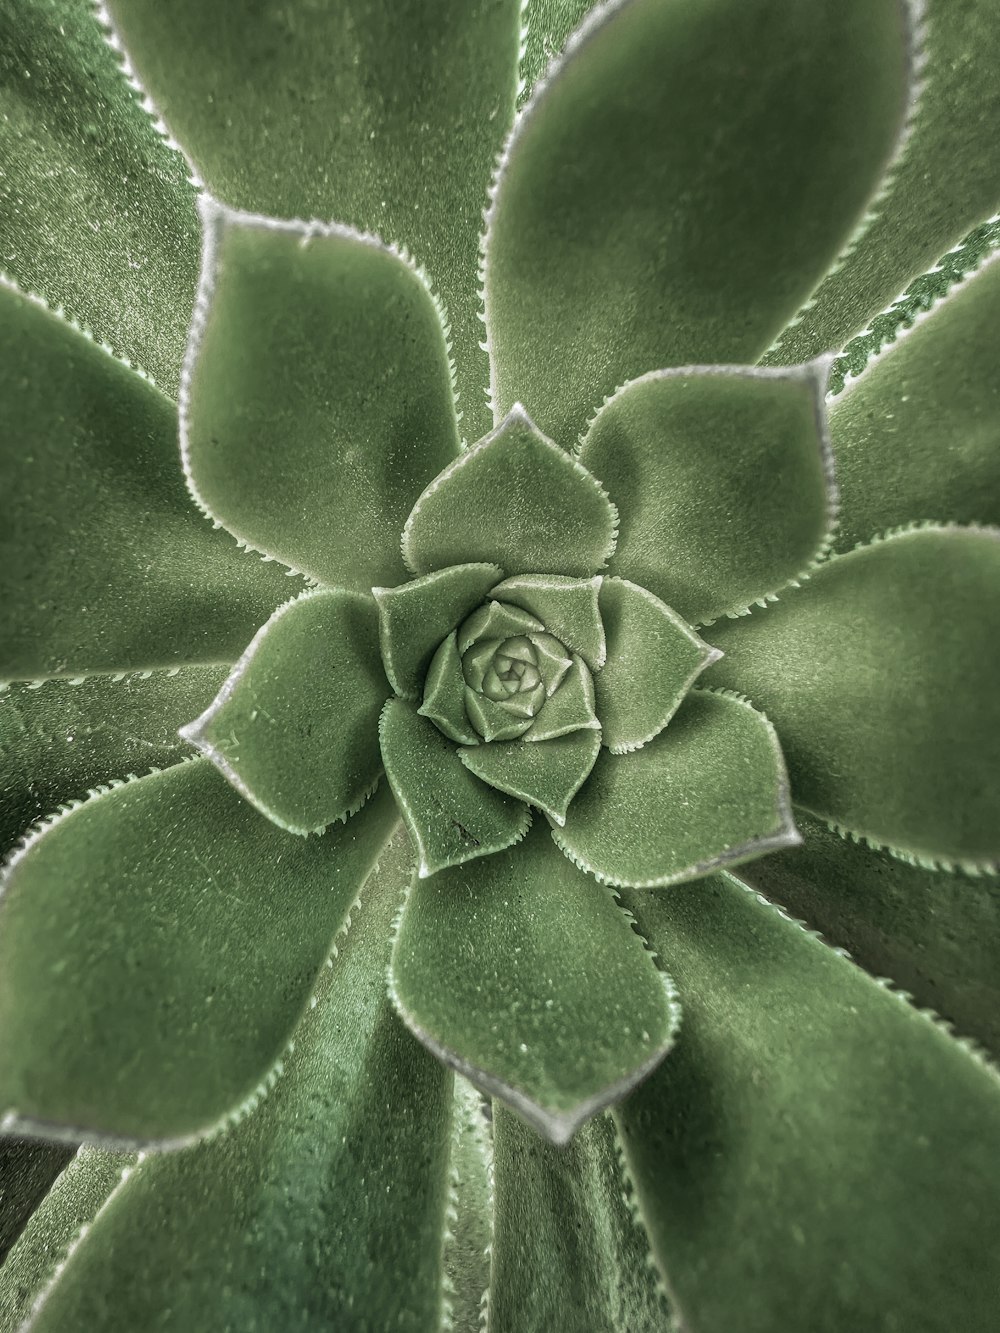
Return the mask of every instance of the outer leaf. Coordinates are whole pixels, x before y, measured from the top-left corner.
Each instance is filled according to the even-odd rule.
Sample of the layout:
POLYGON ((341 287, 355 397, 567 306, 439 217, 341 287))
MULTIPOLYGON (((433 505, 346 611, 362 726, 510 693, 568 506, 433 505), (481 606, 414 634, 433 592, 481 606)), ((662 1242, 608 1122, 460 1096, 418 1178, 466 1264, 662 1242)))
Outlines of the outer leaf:
POLYGON ((528 0, 523 7, 526 29, 520 66, 519 107, 528 99, 535 84, 543 76, 550 61, 560 51, 590 10, 596 7, 597 0, 528 0))
POLYGON ((692 623, 702 624, 741 610, 787 583, 811 563, 831 537, 836 497, 823 399, 829 362, 821 361, 777 373, 731 366, 653 372, 621 388, 592 421, 580 451, 581 460, 603 481, 621 509, 621 528, 610 570, 648 589, 692 623))
POLYGON ((380 740, 386 775, 396 797, 400 814, 414 842, 418 858, 418 872, 421 877, 436 874, 442 867, 489 855, 522 839, 531 819, 525 806, 480 782, 462 767, 455 746, 432 724, 401 699, 392 699, 385 705, 380 722, 380 740))
POLYGON ((712 669, 711 683, 739 684, 766 710, 781 737, 797 804, 912 857, 976 864, 1000 858, 994 793, 1000 773, 1000 696, 996 689, 995 661, 1000 644, 1000 601, 995 597, 1000 570, 1000 531, 930 528, 898 534, 823 564, 801 588, 791 590, 763 615, 712 630, 726 657, 712 669))
POLYGON ((208 200, 203 208, 206 237, 198 312, 191 331, 182 404, 182 451, 189 484, 198 503, 242 540, 331 585, 369 590, 373 584, 395 585, 407 577, 399 554, 399 533, 419 490, 457 453, 458 435, 444 330, 439 309, 422 275, 375 238, 340 227, 287 223, 233 213, 208 200))
POLYGON ((279 609, 255 637, 207 710, 180 733, 210 759, 243 797, 279 826, 301 834, 316 832, 356 811, 372 792, 381 772, 377 719, 390 689, 379 657, 378 614, 373 598, 339 590, 311 592, 279 609))
POLYGON ((122 72, 120 59, 105 42, 94 7, 75 0, 4 0, 0 5, 0 120, 4 128, 3 175, 0 179, 0 269, 26 290, 37 293, 154 378, 166 394, 175 395, 197 279, 198 231, 194 191, 181 158, 163 139, 122 72))
POLYGON ((337 1328, 422 1330, 438 1327, 441 1315, 442 1251, 447 1195, 451 1078, 403 1029, 389 1008, 383 979, 389 927, 409 860, 405 842, 396 844, 362 891, 361 921, 348 933, 333 971, 326 971, 274 1088, 258 1110, 224 1135, 183 1153, 153 1155, 123 1184, 73 1253, 42 1304, 33 1326, 38 1330, 99 1329, 114 1333, 158 1327, 176 1333, 197 1329, 287 1330, 291 1333, 337 1328))
POLYGON ((804 8, 793 0, 718 0, 708 5, 662 4, 657 0, 623 0, 595 9, 547 83, 537 88, 508 143, 487 225, 485 290, 494 413, 502 414, 520 400, 546 433, 569 449, 602 399, 625 382, 660 366, 756 361, 825 272, 857 223, 892 154, 906 114, 909 9, 899 0, 823 0, 804 8))
POLYGON ((454 327, 469 438, 476 439, 489 425, 483 391, 488 374, 474 302, 482 211, 490 174, 513 115, 520 26, 520 0, 447 0, 430 8, 421 0, 405 0, 385 9, 357 0, 324 0, 291 9, 263 9, 251 0, 227 0, 224 9, 190 0, 174 0, 168 11, 158 0, 110 0, 109 7, 143 82, 211 188, 231 205, 278 216, 334 218, 410 246, 423 263, 431 262, 454 327))
POLYGON ((489 1280, 493 1209, 492 1172, 492 1150, 488 1109, 480 1093, 458 1076, 455 1080, 451 1166, 450 1226, 445 1241, 445 1282, 447 1311, 441 1327, 462 1330, 477 1328, 489 1280))
POLYGON ((615 754, 638 749, 652 739, 666 726, 699 673, 721 654, 703 641, 678 614, 648 591, 622 578, 609 578, 602 583, 599 605, 609 644, 606 665, 594 678, 595 707, 603 732, 603 743, 615 754))
POLYGON ((0 930, 0 1099, 5 1133, 44 1130, 54 1136, 185 1142, 243 1108, 260 1090, 294 1029, 333 938, 396 820, 391 801, 383 795, 345 826, 309 841, 292 839, 251 808, 209 764, 197 760, 116 788, 73 809, 11 861, 5 880, 0 930))
POLYGON ((567 647, 579 654, 592 671, 603 667, 606 655, 605 633, 598 605, 598 595, 601 583, 601 576, 585 579, 573 579, 557 575, 527 575, 506 580, 490 591, 490 596, 503 603, 517 605, 537 618, 549 633, 567 647))
POLYGON ((620 756, 602 752, 588 781, 571 805, 564 828, 552 833, 559 846, 576 864, 608 883, 650 888, 672 885, 799 842, 788 805, 787 779, 780 748, 769 720, 738 697, 697 690, 690 694, 666 731, 637 752, 620 756))
POLYGON ((261 621, 294 589, 282 572, 241 554, 226 534, 214 532, 193 510, 176 467, 176 413, 166 398, 52 313, 0 282, 0 397, 5 403, 5 435, 0 456, 0 489, 8 501, 0 534, 0 681, 232 660, 261 621))
POLYGON ((403 557, 411 570, 421 574, 459 562, 491 561, 502 566, 509 575, 552 572, 586 578, 604 565, 614 548, 618 514, 599 483, 583 467, 540 433, 522 409, 516 405, 495 431, 459 457, 421 495, 406 522, 402 541, 403 557))
POLYGON ((609 894, 559 855, 539 822, 522 845, 412 883, 392 954, 390 983, 396 1008, 408 1025, 433 1052, 486 1091, 504 1099, 553 1143, 565 1143, 582 1122, 619 1098, 661 1060, 670 1047, 679 1017, 672 989, 609 894))
MULTIPOLYGON (((0 1266, 4 1263, 27 1223, 52 1186, 53 1182, 73 1156, 73 1150, 63 1145, 37 1143, 15 1138, 4 1138, 0 1143, 0 1266)), ((4 1307, 7 1297, 0 1267, 0 1312, 4 1307)))
POLYGON ((601 733, 594 730, 580 730, 548 741, 542 745, 521 741, 484 745, 459 750, 459 756, 465 767, 491 786, 514 796, 542 810, 559 825, 563 825, 569 804, 590 773, 600 749, 601 733))
POLYGON ((931 1021, 725 875, 662 894, 625 894, 653 945, 669 959, 686 1001, 681 1037, 669 1060, 622 1109, 619 1120, 640 1206, 684 1324, 703 1333, 773 1333, 777 1329, 930 1333, 989 1328, 994 1316, 1000 1217, 997 1201, 1000 1154, 1000 1089, 996 1077, 931 1021))
POLYGON ((653 1270, 646 1236, 627 1208, 617 1156, 618 1142, 610 1116, 597 1117, 583 1127, 569 1144, 558 1149, 540 1142, 535 1134, 498 1104, 494 1114, 496 1211, 488 1324, 493 1333, 593 1333, 597 1330, 626 1330, 630 1333, 667 1333, 673 1326, 667 1302, 653 1270))
POLYGON ((834 434, 842 507, 835 546, 843 551, 893 525, 919 520, 1000 523, 1000 392, 996 380, 996 328, 1000 310, 1000 257, 995 257, 959 286, 873 363, 831 406, 831 428, 834 434))

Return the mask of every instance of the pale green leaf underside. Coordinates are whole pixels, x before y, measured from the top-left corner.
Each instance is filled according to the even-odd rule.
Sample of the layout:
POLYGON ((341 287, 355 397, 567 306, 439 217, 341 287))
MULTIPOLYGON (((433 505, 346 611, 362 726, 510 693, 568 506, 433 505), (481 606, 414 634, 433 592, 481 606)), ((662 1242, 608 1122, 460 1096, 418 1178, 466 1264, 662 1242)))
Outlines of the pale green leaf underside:
POLYGON ((492 1333, 589 1333, 624 1330, 628 1333, 668 1333, 673 1328, 668 1305, 650 1261, 648 1241, 627 1207, 618 1158, 617 1138, 610 1116, 598 1116, 579 1130, 570 1143, 559 1148, 541 1143, 532 1131, 497 1102, 494 1112, 494 1159, 495 1217, 488 1321, 492 1333))
POLYGON ((182 735, 210 759, 242 796, 280 827, 301 834, 317 832, 357 810, 373 789, 381 772, 378 733, 378 717, 390 690, 379 655, 378 612, 372 597, 338 590, 313 591, 282 607, 258 633, 204 714, 184 727, 182 735))
POLYGON ((826 271, 865 208, 893 151, 906 113, 909 11, 898 0, 822 0, 804 7, 789 0, 725 0, 695 5, 633 0, 601 8, 548 85, 529 103, 508 145, 486 233, 486 308, 495 414, 520 401, 547 434, 569 449, 603 399, 626 381, 661 367, 756 361, 826 271))
POLYGON ((618 755, 603 750, 590 776, 570 806, 565 826, 552 831, 558 844, 574 862, 611 884, 658 887, 675 884, 798 842, 788 805, 787 776, 774 731, 765 717, 735 696, 692 690, 667 727, 654 740, 635 752, 618 755))
POLYGON ((35 1320, 36 1330, 98 1329, 113 1333, 155 1328, 180 1333, 196 1329, 287 1330, 291 1333, 358 1326, 359 1311, 370 1328, 422 1331, 439 1326, 451 1114, 451 1078, 400 1025, 386 999, 384 971, 390 925, 410 863, 405 837, 385 852, 378 871, 361 889, 361 905, 330 972, 324 969, 312 1009, 307 1010, 275 1086, 259 1108, 225 1135, 185 1152, 149 1156, 123 1185, 71 1256, 35 1320))
POLYGON ((652 945, 667 960, 686 1003, 677 1049, 619 1112, 626 1154, 646 1223, 684 1324, 703 1333, 772 1333, 781 1329, 809 1329, 811 1333, 953 1333, 958 1329, 988 1329, 994 1321, 999 1229, 1000 1100, 997 1079, 929 1019, 726 876, 717 877, 658 894, 623 894, 652 945))
POLYGON ((549 634, 580 655, 592 672, 603 666, 606 654, 606 642, 598 602, 601 578, 573 579, 565 576, 528 574, 506 580, 491 590, 490 596, 505 604, 518 606, 536 618, 549 634))
POLYGON ((438 310, 422 278, 398 255, 375 240, 339 227, 327 229, 235 214, 212 205, 205 209, 206 243, 202 277, 202 308, 190 335, 182 412, 182 444, 187 475, 198 502, 240 539, 327 584, 369 591, 374 584, 393 586, 407 578, 398 547, 402 526, 419 492, 458 452, 458 435, 444 331, 438 310))
POLYGON ((0 487, 6 510, 0 536, 0 681, 234 660, 258 625, 298 587, 280 571, 240 552, 227 533, 213 531, 191 506, 177 463, 176 411, 166 398, 56 316, 10 288, 0 284, 0 398, 5 406, 0 448, 0 487))
POLYGON ((543 811, 560 825, 564 823, 568 806, 592 769, 600 749, 602 733, 594 729, 582 729, 539 743, 522 740, 492 743, 458 750, 461 762, 474 774, 492 787, 512 795, 543 811))
POLYGON ((521 409, 515 407, 496 430, 462 455, 423 492, 406 522, 402 546, 407 566, 416 573, 425 573, 453 564, 481 561, 495 562, 510 575, 553 573, 585 579, 603 567, 614 548, 617 514, 600 485, 582 466, 540 433, 521 409))
POLYGON ((0 914, 0 1099, 7 1133, 43 1125, 69 1138, 86 1132, 116 1140, 183 1141, 211 1127, 253 1097, 291 1037, 330 945, 396 820, 389 794, 381 794, 353 819, 319 838, 297 839, 277 828, 244 801, 206 761, 195 760, 116 788, 74 809, 10 864, 0 914))
POLYGON ((263 7, 251 0, 230 0, 207 8, 197 0, 173 0, 168 10, 157 0, 111 0, 108 6, 143 83, 213 192, 233 206, 280 217, 331 218, 407 246, 431 270, 451 316, 468 438, 475 439, 491 425, 484 394, 488 373, 476 303, 478 244, 490 173, 513 115, 520 20, 520 0, 451 0, 428 7, 424 0, 403 0, 388 7, 357 0, 315 0, 307 6, 263 7))
POLYGON ((1000 321, 1000 258, 994 258, 959 286, 881 356, 831 404, 830 417, 842 504, 835 545, 841 552, 889 527, 919 520, 967 523, 1000 523, 1000 386, 997 382, 997 326, 1000 321))
POLYGON ((624 387, 602 408, 586 432, 579 459, 603 482, 620 511, 619 539, 608 569, 648 589, 694 625, 743 609, 786 583, 811 563, 831 531, 834 504, 824 407, 826 362, 819 362, 777 373, 737 367, 711 367, 653 373, 624 387))
POLYGON ((174 397, 195 294, 198 264, 198 226, 194 188, 188 183, 185 163, 161 138, 122 71, 119 58, 106 43, 94 7, 76 0, 2 0, 0 7, 0 122, 3 126, 3 174, 0 178, 0 271, 68 316, 155 379, 164 392, 174 397))
POLYGON ((412 883, 393 950, 390 987, 398 1010, 413 1031, 437 1054, 485 1090, 507 1101, 544 1136, 564 1143, 583 1121, 618 1098, 662 1058, 671 1044, 679 1016, 667 982, 609 893, 560 855, 540 820, 519 846, 412 883))
POLYGON ((760 614, 713 628, 713 635, 726 655, 709 673, 709 681, 746 691, 775 724, 785 754, 796 803, 874 840, 929 860, 980 862, 1000 858, 995 792, 1000 774, 1000 694, 996 687, 996 664, 1000 641, 1000 532, 950 528, 901 533, 818 566, 806 583, 760 614))

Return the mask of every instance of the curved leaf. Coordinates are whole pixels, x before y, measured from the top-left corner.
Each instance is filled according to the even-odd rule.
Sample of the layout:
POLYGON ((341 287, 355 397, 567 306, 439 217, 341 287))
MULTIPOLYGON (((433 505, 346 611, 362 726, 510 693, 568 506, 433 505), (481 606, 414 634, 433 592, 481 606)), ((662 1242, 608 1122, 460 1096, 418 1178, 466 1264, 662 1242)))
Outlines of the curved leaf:
POLYGON ((3 1329, 2 1313, 11 1293, 5 1291, 1 1268, 25 1227, 63 1169, 72 1158, 74 1149, 63 1145, 33 1142, 22 1139, 5 1137, 0 1142, 0 1329, 3 1329))
POLYGON ((531 744, 526 741, 500 742, 459 750, 459 757, 467 768, 490 786, 514 796, 542 810, 559 825, 564 824, 568 806, 592 769, 600 749, 601 733, 595 730, 579 730, 538 744, 531 744))
POLYGON ((457 634, 454 630, 439 646, 428 668, 424 685, 423 700, 417 711, 419 715, 430 719, 444 735, 460 744, 469 745, 478 744, 479 736, 470 724, 465 705, 466 687, 462 662, 456 646, 457 634))
POLYGON ((481 1309, 489 1283, 493 1207, 492 1186, 492 1147, 487 1107, 480 1093, 461 1077, 454 1079, 453 1127, 451 1161, 451 1191, 448 1233, 445 1238, 444 1266, 445 1270, 446 1312, 441 1327, 457 1330, 476 1329, 480 1322, 481 1309))
POLYGON ((504 604, 513 604, 532 614, 551 636, 581 656, 592 672, 602 667, 606 657, 606 641, 598 603, 601 578, 575 579, 557 575, 523 575, 505 581, 491 590, 490 596, 504 604))

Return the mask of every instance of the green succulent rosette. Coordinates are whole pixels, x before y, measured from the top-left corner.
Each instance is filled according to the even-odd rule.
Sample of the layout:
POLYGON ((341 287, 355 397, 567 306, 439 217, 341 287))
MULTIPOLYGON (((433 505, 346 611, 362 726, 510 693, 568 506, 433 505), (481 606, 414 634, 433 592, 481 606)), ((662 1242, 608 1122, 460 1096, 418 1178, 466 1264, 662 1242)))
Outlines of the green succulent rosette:
POLYGON ((1000 34, 990 7, 859 0, 802 7, 787 0, 616 0, 608 5, 482 0, 388 7, 360 0, 267 6, 112 0, 98 17, 70 0, 0 1, 0 108, 11 189, 0 182, 0 391, 10 425, 1 474, 13 508, 0 562, 2 825, 7 847, 0 923, 0 1329, 384 1328, 733 1333, 988 1329, 994 1318, 1000 1113, 997 931, 1000 522, 994 348, 998 294, 995 70, 1000 34), (916 277, 906 305, 880 313, 916 277))

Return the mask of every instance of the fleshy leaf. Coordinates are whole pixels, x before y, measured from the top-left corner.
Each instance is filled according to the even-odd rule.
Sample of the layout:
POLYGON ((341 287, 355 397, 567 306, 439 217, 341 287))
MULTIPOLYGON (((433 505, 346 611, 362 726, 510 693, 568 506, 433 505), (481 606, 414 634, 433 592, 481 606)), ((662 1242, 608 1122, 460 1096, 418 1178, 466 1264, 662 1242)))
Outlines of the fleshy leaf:
POLYGON ((226 1328, 314 1333, 317 1329, 428 1329, 440 1327, 442 1300, 442 1240, 446 1224, 452 1079, 408 1034, 393 1014, 385 993, 385 966, 391 922, 410 860, 404 837, 383 854, 378 869, 362 888, 359 918, 340 943, 332 970, 325 969, 273 1088, 254 1112, 224 1134, 183 1153, 149 1154, 120 1187, 63 1265, 33 1320, 36 1330, 98 1329, 111 1333, 157 1328, 167 1333, 226 1328))
POLYGON ((199 305, 188 348, 182 405, 182 450, 187 479, 198 504, 241 540, 328 585, 369 590, 373 584, 392 586, 405 580, 398 535, 418 493, 458 452, 458 435, 444 327, 438 306, 420 273, 376 239, 336 225, 288 223, 233 213, 208 200, 203 207, 206 235, 199 305))
POLYGON ((835 502, 824 400, 828 362, 821 361, 779 372, 727 367, 655 372, 625 386, 596 415, 583 442, 579 458, 600 478, 620 507, 619 543, 608 567, 658 596, 692 624, 702 624, 741 610, 795 578, 814 560, 830 536, 835 502))
POLYGON ((168 11, 159 0, 105 0, 141 81, 212 191, 231 205, 278 217, 333 218, 407 246, 427 264, 433 258, 434 276, 451 315, 469 439, 475 439, 491 425, 483 391, 488 372, 475 300, 482 211, 491 171, 514 113, 522 6, 520 0, 438 0, 431 9, 420 0, 383 8, 361 0, 321 0, 292 8, 262 9, 256 0, 225 0, 225 16, 195 0, 173 0, 168 11))
POLYGON ((508 793, 542 810, 560 825, 564 823, 567 808, 593 767, 601 745, 601 733, 595 730, 580 730, 538 745, 523 741, 506 744, 496 743, 458 751, 461 761, 473 773, 491 786, 508 793))
POLYGON ((508 140, 488 221, 485 245, 485 296, 494 412, 500 416, 519 400, 548 435, 570 448, 601 401, 627 381, 660 367, 713 363, 750 363, 758 359, 825 272, 856 226, 894 151, 907 111, 911 12, 901 0, 852 0, 805 9, 791 0, 720 0, 710 5, 664 4, 659 0, 600 5, 576 35, 551 78, 537 89, 508 140))
POLYGON ((863 836, 927 861, 979 863, 1000 859, 1000 831, 994 798, 1000 776, 1000 694, 996 687, 996 664, 1000 641, 1000 530, 927 528, 895 535, 822 564, 799 589, 790 589, 766 612, 713 628, 713 636, 727 656, 710 670, 709 682, 744 689, 767 713, 781 737, 796 803, 863 836))
POLYGON ((619 756, 603 750, 588 780, 569 808, 565 826, 552 832, 558 844, 575 863, 608 883, 650 888, 672 885, 799 842, 788 805, 787 776, 775 732, 765 717, 736 696, 692 690, 667 729, 640 750, 619 756))
POLYGON ((465 682, 462 663, 456 644, 457 635, 454 630, 440 645, 432 660, 427 672, 422 702, 417 712, 433 721, 444 734, 460 744, 470 745, 478 743, 478 736, 470 726, 465 709, 465 682))
POLYGON ((614 548, 618 514, 600 485, 583 466, 539 432, 522 408, 514 407, 496 430, 466 451, 425 489, 406 522, 402 545, 404 560, 416 574, 465 561, 493 561, 510 574, 553 572, 585 578, 603 566, 614 548))
POLYGON ((379 633, 385 670, 394 689, 402 697, 414 699, 420 695, 430 662, 440 644, 471 609, 482 601, 498 566, 486 564, 457 564, 427 576, 389 588, 377 587, 373 590, 378 605, 379 633))
POLYGON ((241 553, 227 534, 213 531, 192 507, 177 466, 176 415, 172 404, 159 392, 53 313, 0 281, 0 397, 5 405, 4 437, 0 451, 0 492, 7 498, 0 539, 0 681, 235 660, 259 624, 299 586, 285 578, 287 572, 241 553))
POLYGON ((449 1228, 445 1238, 444 1265, 447 1311, 441 1329, 450 1327, 456 1331, 476 1329, 479 1325, 483 1299, 489 1285, 493 1205, 491 1181, 492 1147, 487 1107, 480 1093, 461 1077, 454 1077, 454 1087, 452 1148, 450 1164, 452 1187, 448 1217, 449 1228))
POLYGON ((640 1209, 684 1325, 703 1333, 772 1333, 783 1328, 835 1332, 901 1329, 933 1333, 989 1328, 995 1317, 1000 1146, 1000 1086, 995 1075, 928 1018, 725 875, 662 894, 623 894, 648 939, 668 959, 684 1000, 684 1020, 676 1048, 664 1065, 621 1109, 618 1118, 640 1209))
POLYGON ((523 10, 526 30, 523 41, 523 52, 520 64, 521 85, 518 98, 519 108, 528 99, 535 84, 544 76, 552 58, 561 51, 590 10, 596 6, 601 0, 530 0, 523 10))
POLYGON ((443 867, 457 865, 471 858, 487 856, 522 839, 531 819, 525 806, 478 781, 460 762, 456 746, 406 702, 394 698, 385 705, 379 725, 383 763, 403 820, 416 846, 419 876, 433 875, 443 867))
POLYGON ((397 1011, 432 1051, 489 1093, 502 1097, 553 1143, 566 1142, 582 1122, 619 1098, 661 1060, 671 1045, 679 1016, 672 989, 608 892, 561 857, 539 821, 522 845, 486 859, 445 870, 410 887, 393 951, 390 982, 397 1011))
POLYGON ((526 736, 527 741, 546 742, 580 730, 597 730, 601 727, 594 710, 594 684, 590 673, 580 657, 573 654, 569 671, 545 704, 526 736))
POLYGON ((299 834, 314 833, 356 811, 375 787, 381 772, 378 732, 379 713, 390 691, 379 655, 378 613, 373 598, 340 590, 319 590, 286 604, 261 628, 207 710, 180 733, 213 762, 240 794, 277 825, 299 834))
POLYGON ((604 630, 598 606, 598 592, 602 578, 574 579, 557 575, 526 575, 506 580, 491 590, 490 596, 503 603, 517 605, 534 616, 549 634, 580 655, 591 670, 597 670, 604 665, 606 650, 604 630))
POLYGON ((501 742, 513 740, 523 735, 533 726, 532 715, 525 716, 523 711, 512 711, 505 702, 495 701, 467 688, 465 699, 466 712, 478 733, 487 742, 501 742))
POLYGON ((73 1150, 70 1146, 5 1137, 0 1142, 0 1333, 5 1333, 4 1313, 13 1293, 5 1289, 3 1265, 32 1216, 51 1188, 54 1182, 73 1156, 73 1150))
POLYGON ((996 384, 996 330, 1000 314, 1000 257, 995 257, 960 285, 886 351, 831 404, 830 417, 842 503, 835 545, 842 552, 892 526, 920 520, 1000 524, 1000 397, 996 384))
POLYGON ((246 1106, 271 1072, 294 1029, 335 935, 397 818, 388 792, 380 795, 352 820, 318 838, 296 840, 261 816, 204 760, 195 760, 112 789, 71 810, 11 861, 6 874, 0 921, 0 1096, 4 1132, 44 1131, 72 1139, 92 1135, 118 1141, 187 1142, 246 1106))
POLYGON ((721 654, 703 641, 678 614, 647 590, 621 578, 607 578, 600 587, 600 611, 607 637, 607 662, 594 679, 595 707, 603 732, 603 743, 615 754, 636 750, 650 741, 666 726, 700 672, 721 654))
POLYGON ((491 601, 480 607, 459 626, 457 643, 459 651, 464 654, 468 648, 479 640, 502 639, 524 635, 530 632, 543 630, 543 625, 534 617, 517 607, 491 601))
POLYGON ((558 689, 573 666, 573 658, 566 656, 564 645, 552 636, 545 634, 532 634, 530 639, 535 649, 537 665, 546 687, 546 692, 550 697, 558 689))

